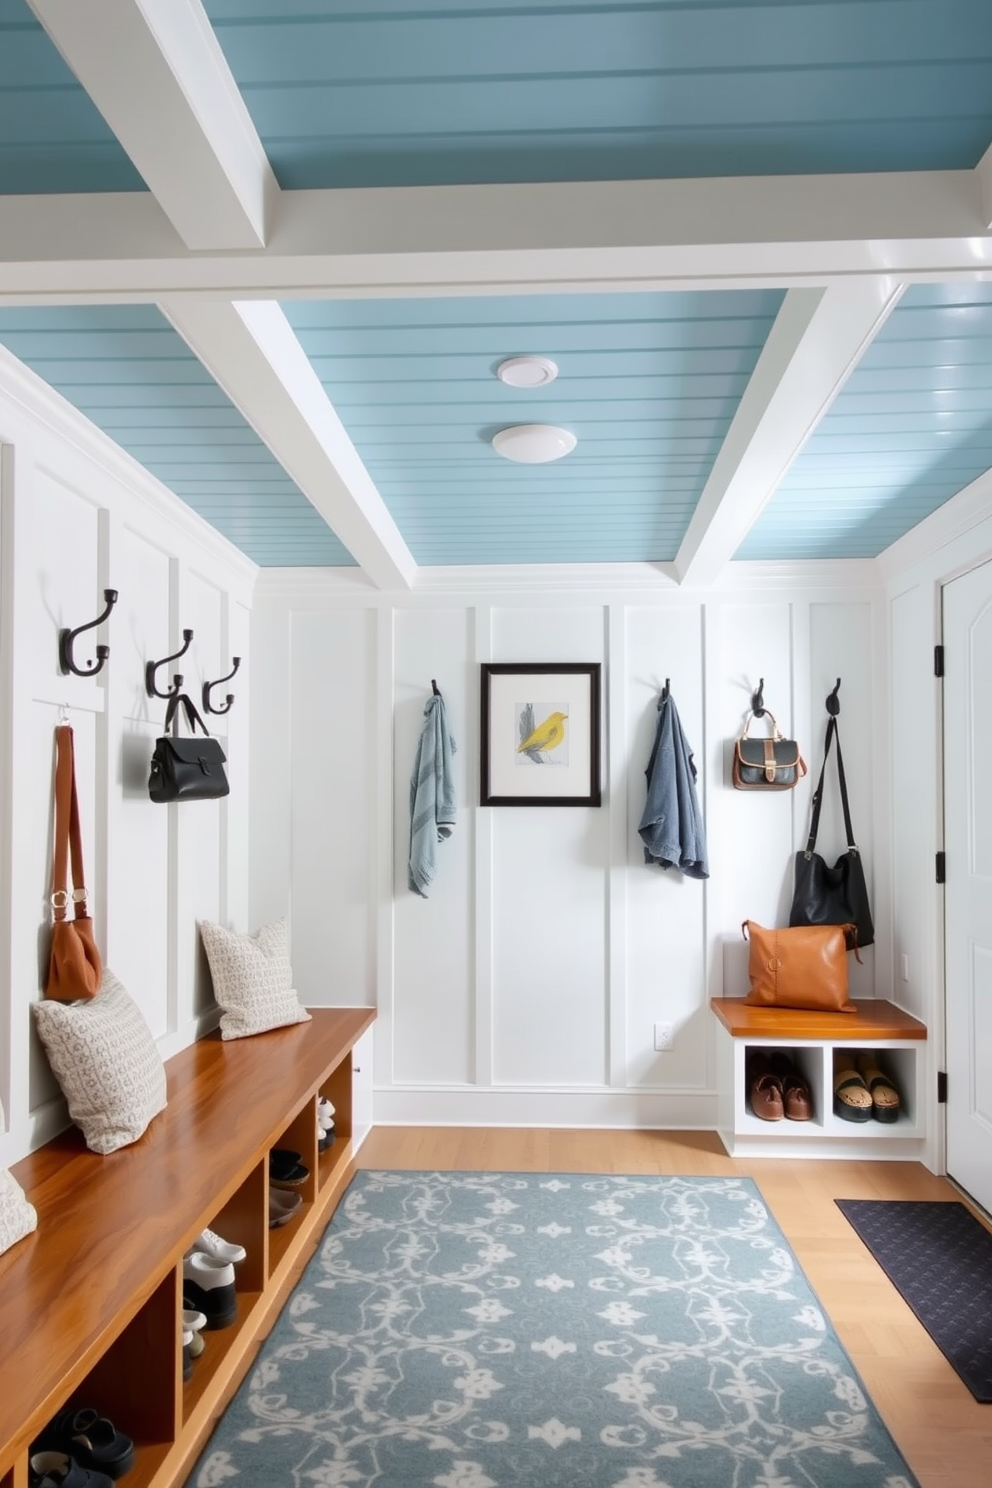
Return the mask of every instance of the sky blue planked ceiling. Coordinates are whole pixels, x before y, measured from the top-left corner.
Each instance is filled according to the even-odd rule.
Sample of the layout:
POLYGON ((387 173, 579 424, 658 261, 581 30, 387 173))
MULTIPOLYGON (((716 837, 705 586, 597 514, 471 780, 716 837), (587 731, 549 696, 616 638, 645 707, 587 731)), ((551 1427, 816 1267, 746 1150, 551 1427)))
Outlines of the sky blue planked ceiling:
POLYGON ((966 283, 958 285, 911 285, 867 351, 735 555, 742 559, 873 557, 992 466, 992 285, 966 283))
POLYGON ((781 302, 780 292, 754 292, 516 296, 479 299, 287 302, 283 310, 419 565, 576 561, 661 561, 673 558, 781 302), (578 448, 561 462, 537 467, 512 464, 495 453, 489 440, 500 427, 529 422, 559 423, 578 435, 578 448), (529 352, 547 355, 560 367, 557 381, 540 390, 516 391, 496 379, 496 367, 504 357, 529 352))
POLYGON ((0 0, 0 194, 35 194, 51 192, 144 191, 144 181, 98 111, 23 0, 0 0))
POLYGON ((257 563, 271 565, 350 565, 354 561, 174 330, 153 306, 0 308, 0 342, 257 563))
POLYGON ((284 188, 865 171, 974 166, 992 137, 992 4, 987 0, 717 0, 550 4, 501 0, 205 0, 205 7, 277 176, 284 188))
MULTIPOLYGON (((992 0, 570 0, 204 0, 204 8, 283 188, 972 168, 992 141, 992 0)), ((418 565, 673 559, 782 299, 778 290, 284 302, 285 311, 418 565), (531 419, 561 422, 579 435, 578 449, 559 465, 531 468, 500 461, 488 442, 496 428, 531 419), (493 376, 501 357, 532 350, 555 358, 562 375, 549 389, 514 393, 493 376)), ((910 287, 738 549, 738 558, 873 557, 992 464, 992 288, 973 284, 910 287)), ((353 560, 166 320, 151 306, 0 308, 0 341, 261 565, 351 565, 353 560)), ((0 0, 0 194, 143 190, 144 182, 24 0, 0 0)))
MULTIPOLYGON (((567 5, 501 0, 205 0, 205 8, 277 175, 283 187, 745 175, 972 167, 992 137, 992 4, 987 0, 678 0, 573 0, 567 5)), ((140 190, 141 179, 23 0, 0 0, 0 192, 140 190)))

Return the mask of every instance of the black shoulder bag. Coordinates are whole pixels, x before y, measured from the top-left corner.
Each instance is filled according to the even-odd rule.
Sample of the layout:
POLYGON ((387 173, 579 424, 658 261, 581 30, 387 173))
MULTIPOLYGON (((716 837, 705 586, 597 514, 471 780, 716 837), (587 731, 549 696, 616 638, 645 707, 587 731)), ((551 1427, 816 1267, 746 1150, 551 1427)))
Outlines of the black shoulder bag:
POLYGON ((853 925, 856 929, 847 933, 848 950, 873 944, 874 931, 862 860, 854 839, 836 715, 831 712, 826 732, 823 764, 812 800, 811 827, 805 850, 795 854, 795 887, 789 922, 790 926, 813 925, 853 925), (834 740, 836 744, 837 771, 848 847, 831 868, 815 850, 827 762, 834 740))
POLYGON ((148 788, 151 801, 162 803, 219 798, 229 794, 229 785, 224 768, 226 757, 219 741, 210 736, 200 715, 188 695, 175 693, 170 696, 165 722, 165 734, 157 739, 151 762, 148 788), (184 709, 192 738, 184 738, 177 736, 180 708, 184 709), (198 724, 203 736, 197 736, 195 730, 198 724))

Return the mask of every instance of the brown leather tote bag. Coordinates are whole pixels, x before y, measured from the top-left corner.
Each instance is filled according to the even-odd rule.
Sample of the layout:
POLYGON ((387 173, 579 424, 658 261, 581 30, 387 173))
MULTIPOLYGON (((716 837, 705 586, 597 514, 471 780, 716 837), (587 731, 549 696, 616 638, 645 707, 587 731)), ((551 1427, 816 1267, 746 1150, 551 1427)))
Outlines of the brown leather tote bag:
POLYGON ((55 827, 51 902, 54 916, 48 976, 45 989, 45 997, 65 1002, 93 998, 101 988, 102 959, 94 938, 93 923, 87 912, 78 804, 74 763, 74 738, 71 726, 60 724, 56 730, 55 827), (74 912, 72 920, 66 917, 70 897, 67 887, 67 861, 71 857, 73 887, 71 896, 74 912))
POLYGON ((742 922, 742 933, 749 942, 749 976, 751 988, 744 1001, 751 1005, 833 1012, 856 1012, 848 994, 847 935, 856 931, 853 925, 791 927, 782 929, 769 929, 749 920, 742 922))

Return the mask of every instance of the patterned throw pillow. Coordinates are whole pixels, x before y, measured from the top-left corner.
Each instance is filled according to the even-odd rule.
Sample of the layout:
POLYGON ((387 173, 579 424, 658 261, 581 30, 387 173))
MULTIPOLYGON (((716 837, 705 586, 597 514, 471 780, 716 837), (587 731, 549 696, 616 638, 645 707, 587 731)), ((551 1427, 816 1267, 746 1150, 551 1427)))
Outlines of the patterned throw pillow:
MULTIPOLYGON (((37 1214, 35 1208, 28 1202, 22 1188, 6 1169, 0 1169, 0 1254, 37 1228, 37 1214)), ((4 1108, 0 1104, 0 1132, 5 1131, 4 1108)))
POLYGON ((105 968, 99 993, 91 1000, 65 1004, 47 999, 32 1005, 37 1027, 54 1073, 67 1100, 70 1118, 81 1128, 88 1148, 105 1155, 137 1140, 167 1103, 166 1078, 162 1058, 142 1012, 116 977, 105 968))
POLYGON ((228 1040, 256 1034, 277 1027, 309 1021, 311 1016, 301 1005, 293 988, 286 919, 281 919, 261 927, 254 935, 241 934, 207 921, 199 921, 199 929, 210 967, 215 998, 222 1010, 220 1025, 222 1039, 228 1040))

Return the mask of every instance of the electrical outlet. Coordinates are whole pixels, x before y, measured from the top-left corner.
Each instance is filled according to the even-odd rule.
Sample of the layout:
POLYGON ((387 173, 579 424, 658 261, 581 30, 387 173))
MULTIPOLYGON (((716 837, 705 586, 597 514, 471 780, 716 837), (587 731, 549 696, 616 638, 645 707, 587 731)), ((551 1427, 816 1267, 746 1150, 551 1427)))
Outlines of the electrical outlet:
POLYGON ((669 1022, 659 1022, 654 1024, 654 1047, 656 1051, 667 1051, 672 1048, 674 1037, 674 1025, 669 1022))

